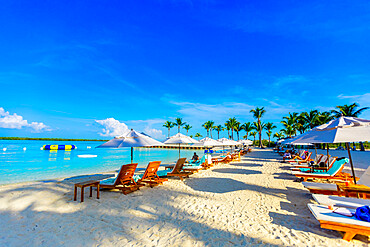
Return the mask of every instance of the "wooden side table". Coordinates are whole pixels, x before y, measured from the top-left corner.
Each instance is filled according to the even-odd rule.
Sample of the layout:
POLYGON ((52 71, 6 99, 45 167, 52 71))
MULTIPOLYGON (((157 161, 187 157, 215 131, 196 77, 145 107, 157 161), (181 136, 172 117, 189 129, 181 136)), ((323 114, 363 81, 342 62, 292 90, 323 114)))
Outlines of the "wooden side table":
POLYGON ((97 199, 99 199, 100 187, 100 183, 99 181, 95 181, 89 180, 91 181, 80 182, 82 183, 76 183, 74 186, 74 201, 78 200, 77 199, 77 189, 78 187, 81 188, 81 202, 85 201, 84 200, 84 188, 86 187, 90 187, 90 197, 92 197, 92 187, 96 187, 97 189, 97 199))

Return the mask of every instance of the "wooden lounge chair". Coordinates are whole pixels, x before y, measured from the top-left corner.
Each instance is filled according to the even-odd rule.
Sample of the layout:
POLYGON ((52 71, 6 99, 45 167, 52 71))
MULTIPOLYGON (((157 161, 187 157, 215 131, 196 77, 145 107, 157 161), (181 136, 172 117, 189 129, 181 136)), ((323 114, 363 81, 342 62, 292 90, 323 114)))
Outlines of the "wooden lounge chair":
POLYGON ((359 220, 354 217, 349 217, 340 215, 331 211, 327 206, 323 205, 308 204, 308 207, 314 216, 320 223, 321 228, 329 229, 334 230, 345 232, 343 239, 349 241, 357 234, 368 236, 370 236, 370 222, 363 221, 359 220))
POLYGON ((328 162, 328 156, 324 155, 320 162, 319 165, 315 165, 309 166, 308 164, 306 165, 300 164, 302 165, 296 165, 292 168, 290 169, 292 170, 304 172, 317 172, 322 171, 320 172, 326 171, 330 169, 337 159, 337 157, 330 157, 328 162), (321 164, 323 164, 323 166, 320 165, 321 164), (325 164, 328 163, 327 165, 325 164))
POLYGON ((224 163, 226 164, 232 162, 233 158, 232 160, 232 157, 230 153, 227 153, 225 157, 219 158, 212 158, 212 162, 216 164, 220 163, 224 163))
POLYGON ((346 180, 350 180, 352 175, 345 173, 342 172, 343 169, 345 164, 349 162, 350 161, 346 158, 345 158, 335 162, 334 163, 330 169, 325 172, 312 172, 314 173, 296 171, 292 171, 292 174, 299 178, 303 178, 303 181, 306 182, 308 178, 309 179, 327 179, 346 180))
POLYGON ((313 194, 312 196, 313 198, 318 204, 323 205, 337 207, 342 207, 356 209, 359 207, 365 206, 366 205, 370 205, 370 200, 366 199, 353 198, 336 196, 337 195, 331 195, 313 194))
POLYGON ((118 177, 105 179, 101 181, 100 182, 100 188, 111 189, 118 189, 122 191, 122 193, 126 195, 139 189, 140 186, 135 182, 133 178, 135 170, 138 164, 136 162, 135 164, 131 164, 123 165, 122 166, 117 176, 118 177))
POLYGON ((174 176, 179 177, 183 182, 183 177, 185 177, 187 178, 195 172, 186 171, 182 171, 186 158, 179 158, 175 166, 172 171, 167 173, 167 176, 174 176))
POLYGON ((368 190, 370 190, 370 166, 369 166, 357 182, 357 185, 353 184, 351 184, 353 180, 349 180, 350 185, 346 186, 345 187, 345 183, 334 183, 336 184, 320 183, 304 182, 301 184, 313 194, 334 195, 340 195, 350 197, 357 197, 357 193, 362 194, 366 194, 362 196, 365 197, 367 196, 365 195, 370 193, 369 191, 364 191, 365 190, 359 191, 359 190, 355 192, 346 194, 346 192, 340 189, 340 187, 344 189, 348 188, 350 191, 350 188, 368 188, 368 190))
POLYGON ((157 174, 158 169, 160 165, 161 161, 152 161, 154 162, 149 162, 149 163, 144 173, 139 179, 137 182, 137 184, 142 185, 148 185, 151 187, 157 186, 161 184, 164 184, 162 183, 169 180, 165 178, 160 178, 157 174))
POLYGON ((195 163, 189 163, 189 165, 184 165, 182 169, 182 171, 189 172, 195 172, 193 173, 200 171, 198 170, 207 169, 208 167, 208 159, 207 161, 205 154, 200 160, 195 163))
MULTIPOLYGON (((310 164, 310 162, 302 163, 298 164, 294 164, 292 168, 291 168, 292 170, 295 169, 297 170, 297 168, 310 168, 311 166, 315 166, 319 166, 319 164, 326 164, 328 161, 328 156, 326 155, 318 154, 313 161, 314 162, 313 165, 310 164)), ((328 166, 329 168, 329 165, 328 166)))
MULTIPOLYGON (((370 192, 370 167, 368 167, 366 171, 365 171, 357 182, 357 185, 351 184, 347 186, 343 183, 337 183, 335 184, 323 183, 303 182, 302 184, 313 194, 336 195, 351 197, 357 197, 358 194, 363 196, 365 198, 369 196, 370 192), (367 191, 363 189, 363 188, 367 188, 367 191), (356 189, 356 191, 351 191, 356 189), (347 189, 347 192, 344 190, 347 189)), ((352 183, 353 179, 348 182, 352 183)))
POLYGON ((303 160, 303 158, 300 157, 302 156, 297 156, 293 159, 289 160, 285 160, 285 162, 288 162, 294 164, 308 163, 308 162, 313 160, 311 159, 310 158, 312 154, 312 152, 308 152, 308 156, 307 154, 306 156, 303 160))

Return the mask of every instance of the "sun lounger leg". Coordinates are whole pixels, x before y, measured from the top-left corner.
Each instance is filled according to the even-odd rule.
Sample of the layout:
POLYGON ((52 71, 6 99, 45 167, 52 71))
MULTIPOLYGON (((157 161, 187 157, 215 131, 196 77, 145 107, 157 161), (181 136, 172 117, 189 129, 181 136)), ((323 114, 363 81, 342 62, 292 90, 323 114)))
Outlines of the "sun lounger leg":
POLYGON ((74 189, 74 201, 78 200, 77 199, 77 186, 75 186, 74 189))
POLYGON ((343 239, 347 241, 351 241, 352 239, 356 234, 357 233, 349 232, 345 232, 344 237, 343 235, 343 239))

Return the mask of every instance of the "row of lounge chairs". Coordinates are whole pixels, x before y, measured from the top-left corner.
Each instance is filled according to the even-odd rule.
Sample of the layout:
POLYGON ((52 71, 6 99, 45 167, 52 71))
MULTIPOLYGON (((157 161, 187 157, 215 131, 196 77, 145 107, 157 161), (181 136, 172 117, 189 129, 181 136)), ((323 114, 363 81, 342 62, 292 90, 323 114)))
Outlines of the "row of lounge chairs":
POLYGON ((205 156, 200 160, 196 162, 191 162, 185 165, 186 158, 179 158, 174 166, 165 166, 166 170, 159 170, 159 167, 162 161, 154 161, 149 163, 144 173, 139 175, 135 175, 135 171, 137 167, 138 163, 122 165, 116 177, 112 178, 108 178, 100 181, 100 188, 105 189, 117 189, 122 191, 122 193, 126 195, 140 189, 140 187, 147 185, 151 187, 157 186, 163 184, 163 182, 168 181, 168 177, 178 177, 182 180, 203 169, 207 169, 213 166, 213 164, 224 163, 240 160, 241 153, 239 152, 236 154, 231 154, 229 153, 224 157, 216 159, 212 159, 212 164, 209 164, 205 156))
POLYGON ((349 161, 347 158, 340 158, 319 154, 314 158, 305 163, 289 161, 292 165, 292 174, 304 181, 302 184, 309 190, 317 204, 308 203, 308 208, 319 222, 322 228, 344 232, 343 239, 349 241, 357 234, 370 236, 370 222, 362 221, 354 217, 350 217, 339 214, 338 211, 354 212, 354 209, 370 204, 370 200, 365 199, 370 197, 370 166, 360 178, 355 178, 358 184, 353 184, 353 177, 349 174, 342 171, 344 167, 349 161), (313 182, 306 182, 309 178, 313 182), (323 162, 326 166, 320 166, 323 162), (360 196, 364 199, 359 199, 360 196))

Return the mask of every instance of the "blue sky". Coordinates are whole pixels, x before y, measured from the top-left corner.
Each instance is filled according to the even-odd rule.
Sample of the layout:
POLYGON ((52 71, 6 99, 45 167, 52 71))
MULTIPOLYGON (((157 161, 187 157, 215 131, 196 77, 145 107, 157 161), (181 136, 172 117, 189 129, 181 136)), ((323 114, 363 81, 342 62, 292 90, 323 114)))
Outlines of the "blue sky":
MULTIPOLYGON (((0 101, 0 136, 58 137, 73 138, 106 138, 129 128, 145 131, 160 139, 168 133, 162 126, 164 122, 179 117, 193 126, 190 134, 199 133, 206 134, 200 125, 209 119, 221 124, 231 117, 236 117, 240 122, 253 121, 249 110, 257 106, 264 106, 267 111, 264 120, 278 124, 283 116, 293 111, 300 112, 312 109, 329 110, 335 106, 357 102, 363 107, 370 105, 370 3, 366 1, 172 1, 5 1, 0 7, 0 34, 0 86, 2 90, 0 101)), ((370 110, 360 117, 370 118, 370 110)))

